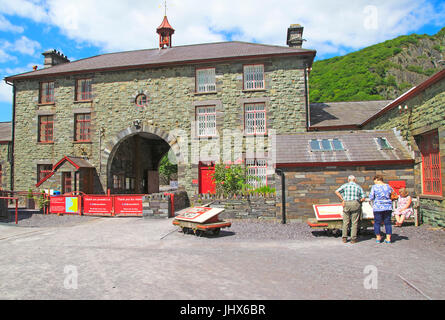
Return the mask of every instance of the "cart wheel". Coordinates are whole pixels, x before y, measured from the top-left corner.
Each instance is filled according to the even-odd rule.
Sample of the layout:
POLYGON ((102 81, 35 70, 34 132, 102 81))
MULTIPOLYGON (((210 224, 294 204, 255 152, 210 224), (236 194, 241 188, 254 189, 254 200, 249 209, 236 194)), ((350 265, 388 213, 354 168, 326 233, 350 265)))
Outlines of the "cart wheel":
POLYGON ((189 229, 188 227, 184 227, 183 226, 182 231, 184 234, 188 234, 190 230, 189 229))
POLYGON ((341 230, 337 229, 336 229, 334 233, 334 237, 337 238, 341 235, 341 230))
POLYGON ((326 229, 326 232, 328 236, 331 236, 333 233, 332 229, 326 229))
POLYGON ((195 235, 199 237, 202 237, 203 235, 203 231, 201 230, 196 229, 195 231, 195 235))
POLYGON ((220 234, 220 228, 216 228, 212 230, 212 234, 215 235, 215 236, 220 234))

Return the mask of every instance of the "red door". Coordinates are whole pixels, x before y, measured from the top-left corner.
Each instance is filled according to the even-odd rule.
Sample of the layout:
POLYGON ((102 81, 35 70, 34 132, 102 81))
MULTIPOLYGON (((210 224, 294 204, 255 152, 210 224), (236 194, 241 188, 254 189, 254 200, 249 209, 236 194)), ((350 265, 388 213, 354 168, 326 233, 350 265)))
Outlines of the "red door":
POLYGON ((200 163, 199 168, 199 193, 204 194, 209 193, 213 193, 213 195, 216 191, 215 183, 212 179, 212 176, 215 171, 215 167, 214 164, 208 165, 200 163))

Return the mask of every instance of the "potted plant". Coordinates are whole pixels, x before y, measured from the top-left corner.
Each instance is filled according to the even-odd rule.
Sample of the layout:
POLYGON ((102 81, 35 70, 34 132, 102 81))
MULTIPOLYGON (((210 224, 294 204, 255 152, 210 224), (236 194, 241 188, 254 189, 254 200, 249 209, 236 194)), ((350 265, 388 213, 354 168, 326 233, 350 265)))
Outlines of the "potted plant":
POLYGON ((42 213, 44 213, 46 206, 50 205, 49 204, 49 198, 45 197, 45 193, 46 192, 42 191, 38 199, 38 205, 41 212, 42 213))

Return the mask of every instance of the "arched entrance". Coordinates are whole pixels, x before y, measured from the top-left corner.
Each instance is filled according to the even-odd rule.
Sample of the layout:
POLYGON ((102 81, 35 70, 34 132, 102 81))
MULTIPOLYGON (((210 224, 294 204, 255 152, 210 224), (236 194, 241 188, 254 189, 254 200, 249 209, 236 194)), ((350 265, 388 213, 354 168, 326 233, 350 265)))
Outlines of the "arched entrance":
POLYGON ((179 149, 176 138, 155 127, 151 127, 137 128, 133 127, 125 130, 116 135, 108 144, 105 153, 107 168, 107 189, 109 189, 111 194, 147 194, 159 192, 160 179, 159 178, 159 167, 161 160, 169 151, 179 158, 179 149))

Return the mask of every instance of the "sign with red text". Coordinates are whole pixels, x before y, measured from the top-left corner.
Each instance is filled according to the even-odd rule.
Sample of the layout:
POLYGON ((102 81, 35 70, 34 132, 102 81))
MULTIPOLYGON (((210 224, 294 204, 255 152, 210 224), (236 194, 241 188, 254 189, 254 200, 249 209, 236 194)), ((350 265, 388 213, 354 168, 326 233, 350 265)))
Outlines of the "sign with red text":
POLYGON ((59 214, 80 214, 81 206, 81 197, 76 196, 72 197, 58 196, 54 196, 50 197, 50 213, 59 214))

